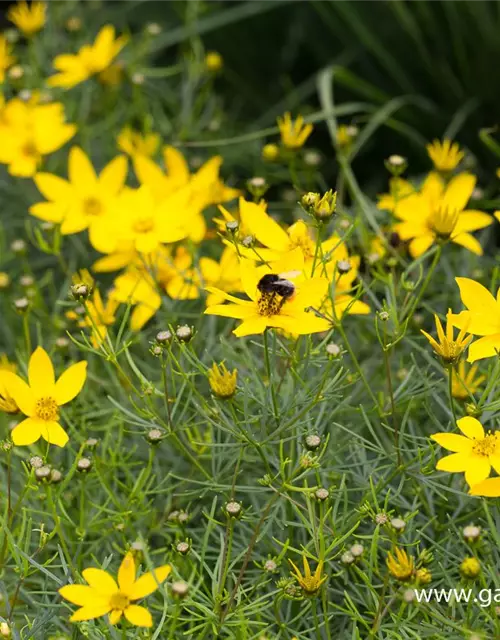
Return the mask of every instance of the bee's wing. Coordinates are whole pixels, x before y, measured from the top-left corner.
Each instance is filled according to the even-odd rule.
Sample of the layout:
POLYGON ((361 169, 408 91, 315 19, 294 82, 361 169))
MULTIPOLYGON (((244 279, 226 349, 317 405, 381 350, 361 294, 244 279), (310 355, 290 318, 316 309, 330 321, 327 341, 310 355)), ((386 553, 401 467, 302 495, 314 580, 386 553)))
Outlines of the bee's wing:
POLYGON ((301 276, 301 271, 297 270, 293 271, 291 271, 280 273, 278 275, 280 279, 292 279, 297 278, 300 274, 301 276))

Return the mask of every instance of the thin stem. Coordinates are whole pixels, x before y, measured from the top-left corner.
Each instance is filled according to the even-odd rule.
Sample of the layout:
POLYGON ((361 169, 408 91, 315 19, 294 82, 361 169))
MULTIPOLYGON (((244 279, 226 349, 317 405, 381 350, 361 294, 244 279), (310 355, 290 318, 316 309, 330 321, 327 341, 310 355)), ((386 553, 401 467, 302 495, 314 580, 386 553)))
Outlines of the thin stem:
POLYGON ((453 365, 449 365, 447 368, 448 374, 448 386, 447 384, 448 390, 449 400, 453 418, 454 426, 457 422, 457 418, 455 410, 453 395, 453 365))
POLYGON ((272 376, 268 340, 268 330, 266 329, 264 333, 264 341, 265 359, 266 371, 271 394, 273 410, 274 417, 277 425, 279 425, 279 414, 276 393, 273 382, 272 376))
POLYGON ((406 317, 410 319, 413 314, 424 294, 429 284, 435 269, 439 261, 442 251, 442 246, 438 245, 437 249, 434 255, 433 260, 429 268, 428 273, 423 283, 417 296, 416 296, 407 313, 404 313, 400 321, 401 323, 406 317))
POLYGON ((396 415, 396 409, 393 389, 392 378, 390 363, 390 348, 386 344, 386 329, 384 323, 384 335, 383 354, 386 376, 391 408, 391 418, 393 426, 396 454, 397 454, 397 462, 398 466, 402 466, 402 460, 399 440, 400 436, 399 426, 396 415))
POLYGON ((350 344, 341 322, 339 322, 337 326, 340 334, 343 340, 344 344, 363 383, 366 389, 372 400, 377 408, 377 410, 380 414, 380 408, 379 403, 368 382, 362 370, 358 360, 350 344))
POLYGON ((161 363, 162 380, 164 389, 164 402, 166 410, 168 423, 170 429, 173 430, 173 425, 170 407, 169 398, 168 381, 167 377, 166 364, 164 359, 164 355, 162 352, 160 361, 161 363))

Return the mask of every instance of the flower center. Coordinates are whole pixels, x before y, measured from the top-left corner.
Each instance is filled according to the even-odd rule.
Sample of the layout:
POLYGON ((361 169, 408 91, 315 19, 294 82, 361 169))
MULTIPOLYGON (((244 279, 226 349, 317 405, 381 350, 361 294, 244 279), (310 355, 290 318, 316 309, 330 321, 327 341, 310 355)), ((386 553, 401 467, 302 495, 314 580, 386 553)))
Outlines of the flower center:
POLYGON ((101 215, 103 209, 101 203, 99 199, 93 197, 89 197, 84 201, 83 208, 86 215, 91 216, 97 216, 101 215))
POLYGON ((270 293, 262 293, 258 299, 257 303, 258 309, 260 315, 269 317, 278 314, 282 307, 286 299, 274 292, 270 293))
POLYGON ((46 421, 53 421, 58 419, 59 413, 58 405, 55 399, 51 397, 45 397, 37 400, 35 406, 35 413, 36 417, 46 421))
POLYGON ((37 149, 35 145, 31 142, 27 142, 22 148, 21 151, 23 155, 29 158, 38 158, 39 154, 37 149))
POLYGON ((499 441, 496 435, 490 433, 482 439, 475 442, 472 449, 475 454, 482 457, 488 457, 495 454, 498 448, 499 441))
POLYGON ((136 221, 133 228, 136 233, 147 233, 153 230, 155 225, 154 223, 154 219, 150 217, 146 218, 143 218, 136 221))
POLYGON ((459 211, 455 209, 450 209, 443 206, 437 206, 433 212, 429 220, 428 225, 431 231, 432 231, 440 238, 447 239, 451 236, 457 224, 459 216, 459 211))
POLYGON ((130 605, 130 601, 128 597, 121 592, 117 592, 111 596, 109 603, 113 610, 119 610, 123 611, 130 605))

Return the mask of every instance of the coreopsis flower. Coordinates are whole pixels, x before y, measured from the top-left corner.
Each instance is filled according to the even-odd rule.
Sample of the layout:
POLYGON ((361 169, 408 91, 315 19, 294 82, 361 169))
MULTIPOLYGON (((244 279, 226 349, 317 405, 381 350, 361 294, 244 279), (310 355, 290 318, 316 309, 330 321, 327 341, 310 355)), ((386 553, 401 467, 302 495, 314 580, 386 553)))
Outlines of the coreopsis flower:
POLYGON ((465 350, 473 339, 473 335, 467 335, 467 326, 463 327, 455 339, 454 334, 453 323, 451 311, 447 313, 446 334, 438 316, 434 314, 438 340, 434 339, 430 334, 423 330, 420 331, 427 339, 431 345, 435 353, 440 356, 445 364, 454 364, 458 362, 465 350))
POLYGON ((394 212, 396 205, 403 199, 416 192, 416 190, 412 183, 400 177, 392 177, 389 181, 389 193, 385 193, 378 196, 377 208, 381 210, 385 210, 390 212, 394 212))
POLYGON ((303 553, 302 557, 303 563, 303 574, 293 562, 291 559, 289 561, 293 568, 292 574, 297 581, 302 590, 306 596, 314 596, 320 589, 323 584, 327 579, 327 575, 323 576, 322 572, 324 564, 323 560, 320 560, 313 575, 307 558, 303 553))
POLYGON ((277 122, 280 133, 283 146, 287 148, 287 149, 296 150, 303 146, 313 130, 313 124, 305 124, 303 116, 299 115, 296 120, 292 120, 290 112, 286 112, 283 117, 278 117, 277 122))
POLYGON ((233 199, 239 195, 239 191, 226 186, 221 180, 219 176, 222 159, 219 155, 211 158, 195 173, 191 174, 187 162, 180 151, 171 146, 164 146, 163 151, 163 157, 166 173, 150 158, 143 155, 137 155, 133 157, 134 170, 140 183, 147 185, 152 189, 155 199, 159 202, 181 189, 189 186, 191 193, 190 205, 196 213, 195 218, 190 226, 190 239, 198 243, 205 237, 206 225, 202 212, 209 205, 222 203, 233 199))
POLYGON ((33 1, 29 4, 24 0, 20 0, 7 11, 7 18, 27 37, 31 37, 43 28, 46 22, 46 17, 47 5, 45 2, 33 1))
POLYGON ((5 36, 0 34, 0 83, 3 83, 5 79, 5 73, 10 66, 14 64, 15 58, 12 54, 12 47, 5 37, 5 36))
POLYGON ((120 150, 132 157, 136 155, 143 155, 149 157, 153 156, 158 149, 160 142, 160 138, 159 134, 151 133, 142 134, 128 126, 125 126, 120 132, 117 137, 117 145, 120 150))
POLYGON ((0 163, 8 165, 8 170, 11 175, 26 177, 33 176, 41 164, 44 156, 52 153, 61 147, 76 134, 76 126, 65 122, 64 106, 60 103, 38 104, 34 102, 27 103, 15 98, 6 103, 0 113, 0 138, 2 142, 0 146, 0 163))
POLYGON ((65 54, 59 55, 52 61, 57 73, 48 78, 47 82, 49 86, 69 89, 85 81, 92 76, 100 73, 109 68, 116 57, 126 44, 129 39, 125 36, 121 36, 115 39, 115 30, 113 26, 107 24, 99 31, 93 44, 86 44, 81 47, 77 54, 65 54))
POLYGON ((38 441, 41 437, 49 443, 62 447, 68 442, 69 438, 59 422, 59 408, 74 399, 80 392, 86 380, 87 363, 82 361, 72 365, 56 380, 52 363, 47 353, 42 347, 38 347, 31 356, 29 361, 28 372, 29 385, 18 375, 12 374, 6 382, 7 391, 22 413, 28 417, 14 428, 11 435, 15 445, 28 445, 38 441))
POLYGON ((472 363, 480 359, 491 357, 500 354, 500 287, 496 298, 489 292, 487 288, 472 279, 457 277, 456 281, 459 287, 461 298, 467 310, 451 316, 451 320, 454 326, 461 329, 465 328, 470 334, 482 337, 472 343, 469 349, 468 361, 472 363))
POLYGON ((436 170, 445 173, 451 172, 456 168, 463 158, 465 154, 460 149, 458 143, 455 143, 450 140, 445 138, 442 142, 436 139, 431 143, 426 146, 428 154, 433 163, 436 170))
POLYGON ((390 573, 396 580, 404 582, 410 580, 415 576, 415 562, 413 557, 408 555, 406 551, 398 547, 394 547, 394 554, 389 552, 386 559, 386 563, 390 573))
POLYGON ((211 390, 217 397, 225 399, 230 398, 233 396, 236 390, 237 380, 237 371, 235 368, 231 373, 226 367, 223 362, 218 365, 215 362, 208 372, 208 378, 211 390))
POLYGON ((173 243, 185 238, 189 232, 189 226, 194 216, 194 211, 189 205, 191 194, 189 188, 179 190, 164 199, 159 203, 155 201, 152 191, 146 184, 137 189, 127 188, 118 196, 110 215, 102 217, 101 221, 90 229, 90 239, 92 246, 102 253, 115 253, 118 249, 133 250, 141 254, 147 254, 152 253, 159 249, 162 243, 173 243))
POLYGON ((127 171, 127 161, 125 156, 118 156, 106 165, 98 176, 89 158, 79 146, 71 147, 68 160, 68 181, 53 174, 41 172, 36 174, 34 180, 39 190, 48 201, 32 205, 29 210, 31 215, 43 220, 61 225, 61 234, 66 235, 80 232, 88 228, 91 241, 102 234, 103 224, 105 234, 109 232, 104 220, 113 210, 116 200, 124 185, 127 171))
POLYGON ((484 375, 477 375, 478 369, 478 365, 474 365, 466 369, 466 365, 464 361, 460 361, 456 370, 452 368, 452 396, 459 400, 465 400, 475 393, 487 377, 484 375))
POLYGON ((153 621, 150 612, 144 607, 133 603, 150 595, 160 587, 170 574, 172 567, 168 565, 163 565, 136 578, 136 566, 133 554, 129 551, 125 556, 118 571, 117 581, 107 572, 98 568, 88 568, 81 572, 88 585, 69 584, 59 589, 59 593, 63 598, 80 607, 71 617, 69 621, 76 622, 94 619, 109 614, 109 622, 113 625, 117 624, 123 615, 130 624, 140 627, 152 627, 153 621))
POLYGON ((256 268, 252 262, 247 260, 241 260, 241 276, 243 287, 249 299, 247 300, 233 296, 213 287, 207 287, 208 291, 219 295, 229 302, 229 304, 210 305, 205 311, 206 314, 241 319, 242 323, 232 332, 238 337, 262 333, 269 327, 283 330, 294 335, 309 334, 328 330, 332 327, 329 321, 316 315, 307 309, 319 307, 327 292, 328 280, 320 277, 312 278, 296 285, 289 281, 287 296, 283 296, 271 288, 263 286, 261 281, 264 276, 284 272, 295 273, 291 267, 292 261, 288 259, 276 264, 279 271, 273 271, 265 266, 256 268))
POLYGON ((480 422, 475 417, 467 416, 457 420, 457 425, 463 435, 444 433, 433 434, 430 438, 441 446, 453 452, 452 454, 440 459, 436 465, 436 469, 448 472, 465 472, 465 480, 472 487, 480 483, 488 477, 492 467, 500 474, 500 438, 498 433, 486 432, 480 422))
POLYGON ((470 233, 491 225, 494 219, 484 212, 465 209, 475 187, 476 179, 472 174, 462 173, 454 177, 446 186, 437 173, 430 173, 422 186, 421 191, 411 194, 395 203, 394 215, 401 220, 392 227, 403 241, 409 241, 409 252, 414 257, 418 257, 428 250, 434 243, 450 241, 466 248, 477 255, 482 255, 482 248, 479 241, 470 233))

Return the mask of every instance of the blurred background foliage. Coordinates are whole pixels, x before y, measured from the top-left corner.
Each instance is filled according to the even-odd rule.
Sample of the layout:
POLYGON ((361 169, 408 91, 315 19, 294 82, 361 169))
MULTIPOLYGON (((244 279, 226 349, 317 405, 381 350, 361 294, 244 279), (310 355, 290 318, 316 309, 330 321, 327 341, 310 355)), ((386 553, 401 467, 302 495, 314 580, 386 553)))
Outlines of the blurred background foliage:
MULTIPOLYGON (((122 19, 134 25, 156 20, 165 30, 155 44, 158 65, 175 59, 176 47, 186 48, 188 35, 200 34, 206 48, 218 50, 224 58, 228 83, 218 88, 226 93, 226 111, 239 120, 235 129, 253 130, 273 125, 275 117, 286 108, 296 110, 306 103, 311 111, 319 111, 316 77, 319 70, 332 65, 336 67, 336 103, 363 101, 379 107, 396 97, 408 96, 407 103, 394 116, 402 128, 383 127, 356 161, 356 170, 360 178, 386 180, 382 160, 391 152, 406 154, 416 170, 429 168, 422 142, 447 133, 455 135, 479 160, 484 172, 492 172, 498 162, 478 137, 480 128, 497 126, 500 85, 496 79, 500 59, 500 3, 496 1, 466 0, 461 1, 405 0, 347 2, 322 0, 293 1, 251 0, 244 2, 150 1, 144 2, 126 2, 127 10, 122 19)), ((329 149, 330 142, 325 127, 318 127, 313 142, 320 148, 329 149)), ((362 126, 366 116, 361 114, 350 119, 362 126)), ((119 16, 122 10, 113 1, 112 8, 119 16)))

